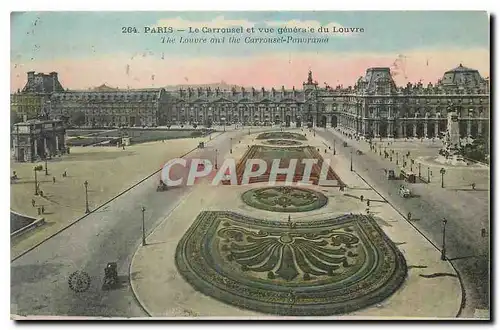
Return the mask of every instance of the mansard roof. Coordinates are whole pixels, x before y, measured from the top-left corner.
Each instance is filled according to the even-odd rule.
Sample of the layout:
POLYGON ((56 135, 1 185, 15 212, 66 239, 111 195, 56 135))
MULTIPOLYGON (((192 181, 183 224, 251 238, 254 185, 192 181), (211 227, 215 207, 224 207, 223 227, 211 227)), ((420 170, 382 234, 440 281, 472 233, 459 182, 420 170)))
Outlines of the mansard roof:
POLYGON ((150 89, 118 90, 98 91, 94 90, 84 91, 70 91, 58 92, 51 95, 51 100, 63 100, 86 101, 93 101, 97 102, 102 101, 153 101, 159 99, 161 94, 164 90, 161 88, 156 89, 150 89))
POLYGON ((461 64, 455 68, 445 72, 442 79, 441 78, 440 84, 444 86, 461 86, 470 88, 471 87, 478 87, 485 82, 477 70, 465 67, 461 64))

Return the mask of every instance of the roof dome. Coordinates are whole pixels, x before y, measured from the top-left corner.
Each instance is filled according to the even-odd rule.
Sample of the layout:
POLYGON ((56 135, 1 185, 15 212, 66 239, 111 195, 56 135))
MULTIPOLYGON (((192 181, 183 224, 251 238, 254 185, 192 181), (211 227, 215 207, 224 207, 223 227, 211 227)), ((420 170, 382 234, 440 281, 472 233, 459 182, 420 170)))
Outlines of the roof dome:
POLYGON ((459 66, 453 69, 446 71, 441 81, 441 84, 447 86, 452 86, 477 87, 481 85, 484 80, 481 76, 477 70, 466 67, 461 64, 459 66))

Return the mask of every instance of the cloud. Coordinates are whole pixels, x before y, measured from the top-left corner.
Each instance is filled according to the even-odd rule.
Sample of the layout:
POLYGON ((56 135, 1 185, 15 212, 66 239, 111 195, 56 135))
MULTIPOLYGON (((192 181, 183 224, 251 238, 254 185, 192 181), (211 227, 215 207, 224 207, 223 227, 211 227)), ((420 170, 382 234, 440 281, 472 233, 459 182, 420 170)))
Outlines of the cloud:
POLYGON ((78 59, 65 59, 41 61, 32 61, 16 64, 11 62, 11 91, 22 88, 26 82, 26 71, 46 72, 57 71, 63 87, 71 89, 84 89, 101 85, 103 83, 115 87, 145 88, 186 83, 185 77, 189 78, 189 84, 205 84, 224 81, 230 84, 259 87, 301 87, 309 69, 313 71, 314 78, 322 87, 324 81, 334 88, 338 83, 346 86, 353 85, 359 77, 365 74, 367 67, 391 67, 401 54, 406 58, 404 70, 394 78, 397 84, 403 86, 408 82, 414 83, 419 81, 436 83, 443 75, 445 71, 452 69, 461 63, 465 66, 477 69, 483 77, 489 76, 489 50, 480 48, 463 50, 456 49, 424 50, 413 50, 402 53, 398 52, 374 53, 351 52, 291 53, 285 57, 279 52, 240 57, 203 56, 192 58, 166 53, 165 58, 148 56, 130 61, 130 54, 115 54, 98 58, 78 59), (129 68, 127 75, 127 63, 129 68))
POLYGON ((256 24, 247 20, 235 20, 225 19, 224 16, 218 16, 212 20, 206 21, 194 21, 186 20, 180 17, 171 18, 158 20, 156 24, 152 27, 172 27, 178 29, 185 29, 189 27, 198 28, 206 27, 213 28, 218 28, 237 27, 241 26, 245 28, 252 27, 256 24))

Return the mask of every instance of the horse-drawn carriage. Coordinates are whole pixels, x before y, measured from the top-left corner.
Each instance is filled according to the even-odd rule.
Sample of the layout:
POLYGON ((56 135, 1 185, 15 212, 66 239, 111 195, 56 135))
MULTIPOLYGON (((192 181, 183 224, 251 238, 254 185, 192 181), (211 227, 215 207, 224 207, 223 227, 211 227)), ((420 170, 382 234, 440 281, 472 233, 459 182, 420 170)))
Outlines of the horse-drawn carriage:
POLYGON ((404 198, 407 198, 411 196, 411 192, 409 188, 403 185, 400 185, 399 191, 399 195, 404 198))
POLYGON ((163 180, 160 180, 159 185, 158 185, 156 190, 157 192, 164 191, 168 190, 168 186, 165 184, 163 180))
POLYGON ((119 280, 117 270, 117 266, 116 262, 109 262, 104 270, 103 290, 107 290, 112 288, 116 286, 119 282, 119 280))

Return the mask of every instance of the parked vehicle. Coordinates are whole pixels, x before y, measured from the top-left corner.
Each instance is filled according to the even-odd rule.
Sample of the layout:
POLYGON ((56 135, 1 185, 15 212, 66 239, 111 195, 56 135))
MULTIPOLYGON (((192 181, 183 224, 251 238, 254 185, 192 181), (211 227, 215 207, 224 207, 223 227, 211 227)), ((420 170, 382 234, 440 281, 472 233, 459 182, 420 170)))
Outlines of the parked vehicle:
POLYGON ((110 289, 117 285, 119 281, 118 276, 117 270, 117 266, 116 262, 109 262, 104 270, 103 290, 104 289, 105 290, 110 289))

